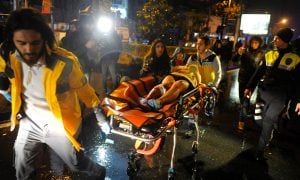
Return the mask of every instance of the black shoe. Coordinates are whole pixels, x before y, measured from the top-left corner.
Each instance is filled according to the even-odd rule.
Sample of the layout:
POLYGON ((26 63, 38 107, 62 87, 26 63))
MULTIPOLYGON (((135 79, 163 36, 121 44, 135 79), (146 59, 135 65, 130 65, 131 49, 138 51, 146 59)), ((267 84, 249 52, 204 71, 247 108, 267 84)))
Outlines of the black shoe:
POLYGON ((268 155, 272 155, 272 152, 270 147, 268 146, 267 146, 264 151, 264 153, 268 155))
POLYGON ((265 156, 264 155, 264 151, 262 151, 258 150, 260 151, 256 151, 255 156, 255 160, 258 161, 262 161, 266 160, 265 156))

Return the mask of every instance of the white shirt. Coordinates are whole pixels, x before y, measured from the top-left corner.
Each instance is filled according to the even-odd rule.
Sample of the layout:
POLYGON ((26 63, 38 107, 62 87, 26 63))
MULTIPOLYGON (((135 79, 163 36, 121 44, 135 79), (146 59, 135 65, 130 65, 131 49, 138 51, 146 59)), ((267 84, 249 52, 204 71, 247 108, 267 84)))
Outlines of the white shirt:
POLYGON ((41 57, 38 62, 34 65, 30 67, 25 63, 21 61, 22 65, 23 80, 22 81, 23 86, 22 91, 23 108, 26 115, 40 127, 44 127, 49 124, 54 124, 52 123, 58 122, 54 116, 54 115, 50 109, 46 100, 45 91, 43 83, 43 76, 45 67, 45 61, 44 57, 41 57))

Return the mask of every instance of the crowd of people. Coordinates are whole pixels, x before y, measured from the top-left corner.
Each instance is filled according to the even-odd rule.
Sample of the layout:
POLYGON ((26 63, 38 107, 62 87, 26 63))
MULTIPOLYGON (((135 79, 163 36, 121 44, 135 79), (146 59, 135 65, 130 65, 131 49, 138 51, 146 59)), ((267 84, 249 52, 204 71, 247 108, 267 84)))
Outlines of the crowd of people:
MULTIPOLYGON (((19 122, 19 130, 14 146, 16 175, 17 179, 28 179, 32 178, 39 162, 39 157, 43 152, 43 146, 49 147, 51 165, 58 175, 63 172, 61 168, 65 163, 72 171, 82 171, 95 178, 104 179, 106 169, 85 156, 78 138, 81 130, 82 120, 82 103, 93 110, 103 132, 110 133, 110 127, 103 117, 99 106, 100 100, 95 91, 89 83, 89 77, 92 70, 102 72, 104 92, 108 94, 117 87, 116 66, 117 60, 122 49, 120 38, 115 31, 105 42, 99 45, 100 40, 93 37, 94 29, 90 17, 82 17, 78 20, 72 21, 73 28, 61 42, 60 46, 55 40, 54 34, 41 15, 36 9, 25 8, 13 11, 9 17, 4 30, 4 41, 1 45, 0 68, 0 84, 1 92, 11 104, 11 127, 12 131, 19 122), (106 80, 109 73, 112 79, 113 87, 107 87, 106 80), (98 46, 102 47, 101 52, 98 46)), ((165 43, 160 39, 155 39, 143 61, 140 71, 140 77, 153 75, 157 76, 160 83, 152 89, 146 97, 140 97, 140 105, 150 110, 158 110, 165 104, 171 102, 184 92, 198 86, 208 86, 215 89, 216 93, 225 71, 223 62, 231 60, 239 64, 239 72, 238 76, 240 104, 249 106, 249 99, 253 94, 254 89, 258 86, 257 100, 260 104, 261 112, 261 133, 258 143, 255 157, 259 160, 264 159, 264 150, 269 147, 272 131, 277 128, 279 117, 284 113, 289 112, 297 116, 300 116, 300 67, 299 48, 292 47, 290 42, 293 37, 293 29, 285 28, 275 34, 273 42, 274 48, 269 50, 262 49, 263 41, 260 36, 252 36, 247 44, 238 47, 235 55, 231 57, 232 50, 221 50, 222 42, 211 47, 210 38, 206 35, 199 35, 196 42, 196 53, 188 55, 182 47, 177 47, 170 57, 165 43)), ((240 113, 237 129, 243 131, 247 114, 240 107, 240 113)), ((214 105, 210 110, 205 112, 207 126, 212 123, 214 115, 214 105)))

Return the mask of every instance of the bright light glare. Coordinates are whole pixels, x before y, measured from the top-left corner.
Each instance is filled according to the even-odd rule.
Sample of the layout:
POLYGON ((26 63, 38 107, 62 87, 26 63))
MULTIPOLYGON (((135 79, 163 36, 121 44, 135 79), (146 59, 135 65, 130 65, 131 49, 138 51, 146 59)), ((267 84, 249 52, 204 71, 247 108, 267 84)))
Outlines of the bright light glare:
POLYGON ((111 19, 107 17, 100 17, 97 24, 97 27, 101 32, 106 33, 108 32, 112 29, 113 23, 111 19))
POLYGON ((242 32, 245 34, 259 34, 261 35, 268 34, 268 32, 270 20, 271 15, 269 14, 242 14, 241 20, 241 24, 240 29, 244 31, 242 32))
POLYGON ((282 24, 286 24, 288 20, 285 18, 284 18, 280 21, 282 24))

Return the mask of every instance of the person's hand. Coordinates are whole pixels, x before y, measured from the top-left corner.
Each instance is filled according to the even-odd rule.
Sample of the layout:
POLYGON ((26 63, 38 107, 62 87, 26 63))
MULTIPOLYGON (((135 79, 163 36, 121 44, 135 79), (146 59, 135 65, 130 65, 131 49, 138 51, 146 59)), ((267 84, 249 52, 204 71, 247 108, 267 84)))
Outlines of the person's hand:
POLYGON ((296 115, 300 115, 300 103, 297 103, 296 105, 295 112, 298 114, 296 115))
POLYGON ((244 93, 244 97, 249 98, 251 97, 252 93, 250 89, 245 89, 244 93))
POLYGON ((111 133, 111 129, 108 123, 105 119, 105 117, 102 113, 100 108, 96 107, 94 109, 95 116, 98 122, 98 124, 100 127, 103 133, 107 134, 106 135, 111 133))
POLYGON ((99 122, 98 121, 98 125, 100 126, 102 132, 106 134, 106 135, 111 133, 111 129, 108 123, 106 122, 103 123, 99 122))
POLYGON ((246 48, 243 46, 241 46, 238 50, 238 54, 241 55, 245 53, 246 52, 246 48))

